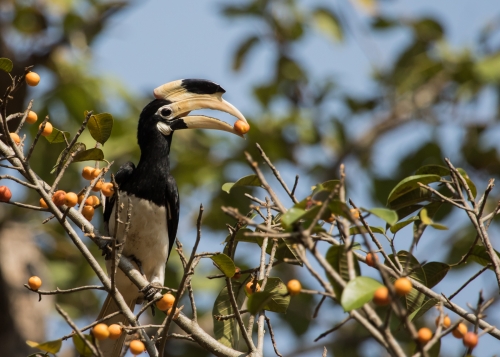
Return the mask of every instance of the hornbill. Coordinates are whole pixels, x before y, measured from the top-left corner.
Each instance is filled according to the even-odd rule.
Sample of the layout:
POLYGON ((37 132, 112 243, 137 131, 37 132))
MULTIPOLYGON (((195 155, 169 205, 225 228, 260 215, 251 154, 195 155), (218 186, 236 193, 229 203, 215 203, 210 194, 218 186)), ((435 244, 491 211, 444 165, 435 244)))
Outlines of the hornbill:
MULTIPOLYGON (((245 122, 246 120, 239 110, 221 97, 225 90, 217 84, 208 80, 192 79, 185 79, 167 83, 154 90, 155 99, 145 106, 140 115, 137 132, 137 138, 141 153, 138 165, 128 162, 121 166, 116 174, 115 179, 119 187, 118 195, 121 208, 119 220, 125 223, 129 199, 132 205, 130 224, 123 249, 122 254, 130 258, 150 282, 149 289, 141 293, 122 271, 118 269, 115 276, 116 286, 131 309, 145 298, 155 295, 157 286, 164 286, 165 266, 176 237, 179 218, 179 196, 176 181, 170 173, 170 163, 169 154, 173 134, 175 130, 201 128, 222 130, 241 136, 231 125, 212 117, 197 115, 188 116, 189 112, 200 109, 212 109, 226 112, 245 122)), ((111 237, 115 234, 116 199, 112 197, 107 199, 104 214, 104 222, 111 237)), ((119 357, 125 336, 124 332, 119 340, 105 340, 100 342, 100 347, 105 357, 119 357)), ((98 319, 120 310, 114 300, 108 295, 100 312, 98 319)), ((107 320, 108 325, 120 322, 126 325, 127 321, 122 314, 107 320)), ((125 232, 125 224, 119 224, 116 234, 117 241, 121 243, 125 232)), ((106 263, 108 274, 112 274, 110 255, 108 253, 106 263)))

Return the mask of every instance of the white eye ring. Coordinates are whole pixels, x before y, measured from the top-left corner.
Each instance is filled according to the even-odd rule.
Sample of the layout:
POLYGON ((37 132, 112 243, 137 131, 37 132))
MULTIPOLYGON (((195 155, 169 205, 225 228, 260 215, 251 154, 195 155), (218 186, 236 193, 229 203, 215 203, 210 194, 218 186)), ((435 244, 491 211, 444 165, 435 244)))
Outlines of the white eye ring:
POLYGON ((156 114, 160 116, 165 119, 169 119, 173 112, 170 106, 164 106, 160 108, 159 108, 156 114))

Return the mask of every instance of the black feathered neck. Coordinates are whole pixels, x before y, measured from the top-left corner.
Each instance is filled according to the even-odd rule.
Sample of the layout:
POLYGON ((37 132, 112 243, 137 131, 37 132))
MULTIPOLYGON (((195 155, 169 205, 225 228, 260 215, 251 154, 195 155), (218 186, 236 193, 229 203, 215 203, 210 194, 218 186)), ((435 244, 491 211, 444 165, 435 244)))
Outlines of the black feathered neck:
POLYGON ((127 182, 122 189, 138 197, 149 200, 160 206, 165 206, 166 190, 167 185, 170 174, 170 164, 169 155, 172 138, 173 133, 167 136, 160 133, 157 127, 157 123, 161 120, 161 117, 155 115, 158 109, 163 106, 172 103, 166 100, 160 100, 156 99, 149 103, 143 110, 140 116, 137 133, 137 137, 141 152, 140 161, 127 182))

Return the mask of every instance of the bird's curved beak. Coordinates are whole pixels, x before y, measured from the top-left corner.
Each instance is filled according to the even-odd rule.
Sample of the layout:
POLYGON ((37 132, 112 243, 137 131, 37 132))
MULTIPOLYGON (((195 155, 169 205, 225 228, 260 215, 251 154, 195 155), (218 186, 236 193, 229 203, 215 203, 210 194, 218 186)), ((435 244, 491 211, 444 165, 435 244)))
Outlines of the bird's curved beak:
POLYGON ((202 115, 187 116, 191 111, 203 109, 219 110, 227 113, 247 123, 247 121, 241 112, 229 102, 226 101, 221 97, 225 90, 217 84, 211 81, 196 79, 184 79, 170 82, 158 87, 154 91, 154 96, 158 99, 164 99, 171 102, 172 116, 180 120, 171 124, 173 130, 184 129, 193 129, 197 128, 221 130, 229 132, 242 137, 244 136, 235 130, 232 125, 216 118, 202 115))

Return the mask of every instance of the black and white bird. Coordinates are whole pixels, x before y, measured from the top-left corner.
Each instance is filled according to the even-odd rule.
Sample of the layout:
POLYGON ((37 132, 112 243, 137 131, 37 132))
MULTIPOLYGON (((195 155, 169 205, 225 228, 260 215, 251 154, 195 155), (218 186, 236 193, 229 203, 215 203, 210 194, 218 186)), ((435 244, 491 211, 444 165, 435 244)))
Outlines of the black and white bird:
MULTIPOLYGON (((130 226, 126 238, 122 253, 136 263, 152 286, 164 286, 165 266, 176 237, 179 218, 179 196, 176 181, 170 173, 170 161, 169 156, 173 133, 177 130, 202 128, 222 130, 241 136, 231 125, 218 119, 206 116, 197 115, 187 116, 192 111, 202 109, 211 109, 226 112, 245 122, 246 120, 239 110, 221 97, 225 90, 217 84, 207 80, 185 79, 167 83, 154 90, 155 99, 145 106, 139 118, 137 137, 141 153, 138 165, 128 162, 120 167, 115 177, 119 190, 118 194, 121 207, 120 221, 125 223, 129 199, 132 204, 130 226)), ((145 298, 143 294, 118 268, 115 277, 116 286, 131 309, 145 298)), ((116 357, 120 355, 125 336, 123 333, 122 338, 116 341, 108 340, 101 341, 100 347, 105 357, 116 357)), ((104 220, 111 237, 115 234, 115 222, 116 198, 107 199, 104 220)), ((98 318, 101 318, 119 310, 114 300, 108 294, 98 318)), ((122 314, 108 320, 106 324, 121 323, 128 324, 122 314)), ((124 235, 124 224, 119 224, 116 234, 119 243, 124 235)), ((106 262, 108 274, 111 274, 111 262, 108 258, 106 262)))

